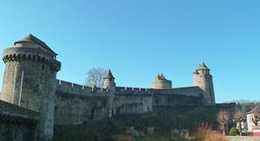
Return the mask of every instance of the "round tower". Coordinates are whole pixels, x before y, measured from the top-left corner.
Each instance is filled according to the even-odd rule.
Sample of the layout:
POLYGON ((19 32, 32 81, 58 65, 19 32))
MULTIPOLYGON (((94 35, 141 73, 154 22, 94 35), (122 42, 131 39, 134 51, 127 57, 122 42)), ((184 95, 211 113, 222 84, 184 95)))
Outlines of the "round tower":
POLYGON ((54 102, 56 90, 56 74, 60 69, 61 63, 56 60, 56 53, 49 48, 44 42, 34 36, 30 34, 22 39, 14 43, 14 47, 8 48, 4 50, 3 55, 3 60, 5 64, 5 68, 3 80, 2 91, 0 99, 32 110, 38 111, 41 113, 40 130, 40 135, 43 140, 48 140, 53 137, 54 117, 54 102))
POLYGON ((115 79, 110 69, 109 69, 106 74, 104 78, 104 83, 103 88, 107 88, 113 91, 115 90, 116 86, 116 84, 114 80, 115 80, 115 79))
POLYGON ((198 86, 199 87, 205 92, 204 99, 207 104, 214 105, 215 103, 215 99, 213 83, 212 76, 210 73, 210 69, 206 66, 204 62, 203 61, 195 71, 193 74, 194 74, 194 86, 198 86))
POLYGON ((110 69, 109 68, 106 74, 103 79, 104 79, 104 81, 103 88, 108 89, 113 93, 109 93, 111 94, 108 101, 109 107, 109 116, 110 118, 113 117, 114 105, 114 101, 116 89, 116 86, 115 79, 110 69))
POLYGON ((166 79, 163 74, 158 74, 154 81, 153 80, 152 87, 154 89, 171 89, 172 87, 172 82, 171 81, 166 79))

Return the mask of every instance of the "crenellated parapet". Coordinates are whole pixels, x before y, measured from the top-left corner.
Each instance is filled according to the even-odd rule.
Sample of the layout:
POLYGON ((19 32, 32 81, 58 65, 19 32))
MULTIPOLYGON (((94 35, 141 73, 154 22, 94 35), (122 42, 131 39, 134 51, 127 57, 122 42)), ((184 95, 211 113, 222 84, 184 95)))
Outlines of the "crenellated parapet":
POLYGON ((146 88, 142 88, 128 87, 116 87, 116 94, 123 95, 131 94, 132 95, 151 95, 152 93, 151 89, 146 88))
POLYGON ((99 96, 107 96, 112 94, 111 90, 107 88, 103 88, 91 87, 84 85, 77 84, 70 82, 61 80, 57 80, 56 83, 56 91, 58 91, 72 94, 79 95, 94 96, 92 95, 99 96))
POLYGON ((182 87, 170 89, 152 89, 152 93, 156 95, 170 95, 175 96, 173 95, 185 96, 200 97, 203 92, 199 87, 195 86, 190 86, 192 87, 182 87))
POLYGON ((60 70, 61 66, 61 64, 59 61, 58 62, 54 56, 47 52, 43 52, 41 49, 33 48, 7 48, 6 50, 5 48, 3 55, 3 59, 4 63, 8 62, 17 61, 31 61, 39 63, 42 63, 50 67, 51 69, 52 70, 56 72, 60 70))

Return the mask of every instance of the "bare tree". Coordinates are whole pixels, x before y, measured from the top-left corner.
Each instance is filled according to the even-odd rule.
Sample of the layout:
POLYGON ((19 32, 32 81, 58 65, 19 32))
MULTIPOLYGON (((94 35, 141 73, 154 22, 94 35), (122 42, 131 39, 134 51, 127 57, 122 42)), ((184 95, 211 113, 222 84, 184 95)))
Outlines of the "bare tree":
POLYGON ((243 111, 238 109, 238 110, 235 111, 233 117, 234 115, 234 119, 237 121, 238 121, 244 116, 243 111))
POLYGON ((218 112, 217 115, 217 119, 219 123, 220 127, 221 130, 222 128, 223 134, 226 134, 228 129, 228 127, 229 115, 227 111, 222 110, 218 112))
POLYGON ((92 68, 87 72, 86 85, 89 86, 93 87, 94 86, 99 87, 103 87, 103 79, 105 75, 106 70, 102 68, 92 68))
POLYGON ((238 123, 238 126, 235 128, 238 128, 239 134, 241 137, 242 133, 242 129, 243 115, 244 115, 242 110, 237 110, 235 111, 233 117, 234 115, 233 119, 234 118, 233 120, 238 123))

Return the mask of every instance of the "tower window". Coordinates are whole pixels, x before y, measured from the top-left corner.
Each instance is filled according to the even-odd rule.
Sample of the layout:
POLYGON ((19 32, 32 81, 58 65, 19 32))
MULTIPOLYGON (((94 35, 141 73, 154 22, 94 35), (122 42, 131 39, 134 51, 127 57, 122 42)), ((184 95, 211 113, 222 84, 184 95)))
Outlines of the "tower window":
POLYGON ((45 67, 43 64, 41 69, 43 70, 41 71, 44 71, 45 67))

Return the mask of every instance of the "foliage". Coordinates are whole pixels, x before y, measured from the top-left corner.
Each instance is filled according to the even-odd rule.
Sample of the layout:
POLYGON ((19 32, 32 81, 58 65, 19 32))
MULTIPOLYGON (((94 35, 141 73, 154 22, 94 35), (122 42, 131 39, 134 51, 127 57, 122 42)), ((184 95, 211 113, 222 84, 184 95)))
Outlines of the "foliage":
MULTIPOLYGON (((135 140, 133 141, 172 141, 174 140, 170 138, 172 137, 166 137, 168 136, 164 137, 139 137, 135 138, 135 140)), ((179 139, 178 141, 180 141, 179 139)))
POLYGON ((237 110, 241 110, 243 114, 244 117, 248 111, 249 113, 249 111, 257 106, 260 106, 260 102, 258 101, 259 102, 245 101, 243 102, 237 102, 236 107, 237 110))
POLYGON ((105 75, 105 71, 106 73, 105 69, 101 68, 93 68, 91 69, 87 72, 86 85, 89 86, 103 87, 103 79, 105 75))
MULTIPOLYGON (((178 129, 187 129, 191 132, 195 131, 200 125, 204 123, 208 123, 212 128, 216 127, 217 123, 215 115, 216 114, 214 107, 198 107, 189 110, 181 111, 161 111, 139 114, 124 114, 116 116, 112 119, 105 119, 97 121, 90 121, 78 126, 69 125, 65 126, 55 126, 54 130, 55 134, 54 141, 100 141, 110 141, 114 140, 115 135, 124 135, 127 127, 133 127, 139 131, 145 131, 149 127, 154 127, 154 134, 152 137, 142 138, 136 138, 136 140, 144 140, 148 139, 155 140, 163 140, 167 141, 171 134, 173 130, 178 129)), ((128 136, 118 136, 122 139, 128 140, 131 138, 128 136)))
POLYGON ((87 122, 81 125, 75 126, 71 125, 65 126, 55 126, 54 131, 55 132, 54 141, 87 141, 109 141, 111 140, 112 141, 112 135, 119 133, 118 128, 118 127, 114 121, 107 119, 103 119, 105 120, 97 121, 87 122))
POLYGON ((237 130, 235 127, 232 127, 230 130, 229 135, 231 136, 235 136, 239 134, 238 128, 237 130))
POLYGON ((210 125, 214 128, 216 128, 217 123, 216 116, 216 111, 214 107, 207 106, 209 107, 201 107, 195 108, 186 112, 185 113, 181 115, 180 122, 182 122, 183 123, 181 128, 186 128, 190 129, 194 131, 201 125, 206 123, 210 125))

